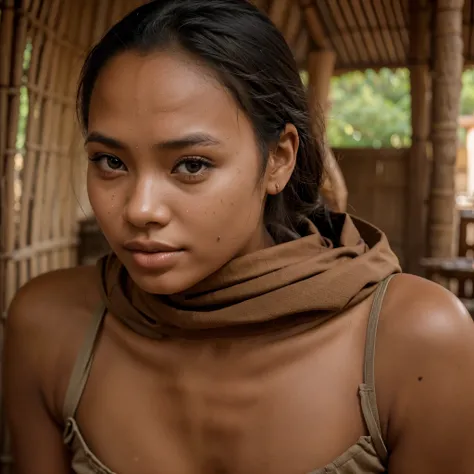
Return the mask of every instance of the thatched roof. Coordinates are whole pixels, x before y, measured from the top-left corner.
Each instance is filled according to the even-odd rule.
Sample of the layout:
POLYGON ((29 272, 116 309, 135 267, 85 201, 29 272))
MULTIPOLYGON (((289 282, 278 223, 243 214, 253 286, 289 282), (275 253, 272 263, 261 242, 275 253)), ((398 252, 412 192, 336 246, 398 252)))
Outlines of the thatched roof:
MULTIPOLYGON (((413 23, 414 11, 421 10, 429 17, 428 21, 433 22, 431 11, 435 0, 254 0, 255 4, 264 10, 285 35, 299 62, 303 67, 309 50, 333 50, 337 55, 336 72, 369 68, 394 67, 405 67, 415 60, 410 49, 410 27, 417 28, 413 23)), ((465 61, 466 65, 474 64, 474 0, 465 0, 463 15, 463 32, 465 61)))

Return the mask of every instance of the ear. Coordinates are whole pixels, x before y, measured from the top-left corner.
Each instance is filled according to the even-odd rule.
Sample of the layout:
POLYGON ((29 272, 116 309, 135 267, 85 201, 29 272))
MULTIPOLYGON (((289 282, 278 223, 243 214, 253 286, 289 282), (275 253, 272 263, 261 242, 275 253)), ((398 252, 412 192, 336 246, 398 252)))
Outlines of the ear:
POLYGON ((299 143, 299 137, 296 127, 292 124, 287 124, 280 136, 278 142, 270 152, 266 172, 266 190, 267 194, 277 194, 282 191, 289 181, 295 167, 299 143))

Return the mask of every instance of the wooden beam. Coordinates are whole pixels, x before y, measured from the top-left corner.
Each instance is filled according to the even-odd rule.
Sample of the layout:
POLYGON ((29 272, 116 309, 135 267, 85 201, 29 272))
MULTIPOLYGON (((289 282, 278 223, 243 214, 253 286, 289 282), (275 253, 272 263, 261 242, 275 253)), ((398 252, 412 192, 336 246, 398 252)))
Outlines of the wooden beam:
POLYGON ((429 5, 423 6, 420 1, 411 3, 410 14, 410 54, 409 59, 410 65, 412 143, 407 166, 407 178, 408 194, 406 199, 405 242, 404 246, 405 264, 405 271, 416 274, 422 275, 421 259, 426 256, 426 227, 429 172, 430 167, 428 161, 430 145, 431 79, 429 63, 430 51, 430 31, 431 9, 429 5))
POLYGON ((294 52, 297 63, 300 64, 306 63, 309 49, 310 41, 309 34, 305 27, 300 32, 294 48, 294 52))
POLYGON ((300 5, 303 11, 303 15, 305 19, 308 31, 315 45, 317 50, 329 50, 330 48, 329 40, 327 38, 322 24, 311 0, 300 0, 300 5))
POLYGON ((309 86, 308 91, 309 97, 309 101, 311 108, 319 107, 324 112, 327 108, 327 103, 329 92, 331 78, 333 73, 336 60, 336 55, 333 51, 327 50, 322 51, 311 51, 308 56, 308 64, 309 86))
POLYGON ((300 8, 298 4, 292 3, 290 8, 289 17, 286 25, 283 32, 286 39, 290 46, 294 46, 298 36, 298 32, 303 28, 304 28, 302 18, 302 13, 300 8))
POLYGON ((474 127, 472 126, 467 129, 466 144, 467 171, 467 189, 468 195, 474 195, 474 127))
POLYGON ((264 8, 265 0, 250 0, 250 2, 254 4, 257 8, 262 9, 264 8))
POLYGON ((377 72, 385 68, 393 70, 400 68, 407 68, 409 64, 405 63, 380 63, 376 64, 372 63, 360 63, 352 65, 346 67, 342 65, 338 67, 334 70, 334 76, 338 76, 352 72, 357 71, 364 71, 369 69, 373 70, 377 72))
POLYGON ((270 6, 268 15, 271 20, 275 25, 281 32, 284 25, 287 14, 287 10, 289 5, 289 0, 273 0, 270 6))
POLYGON ((464 0, 437 0, 435 11, 435 22, 433 88, 432 134, 433 154, 433 164, 431 179, 428 219, 428 251, 430 256, 439 257, 452 256, 454 241, 455 203, 455 167, 457 148, 457 132, 461 87, 461 77, 463 69, 463 45, 462 34, 463 8, 464 0))
MULTIPOLYGON (((336 60, 336 54, 332 51, 311 51, 308 56, 308 73, 309 77, 308 96, 310 106, 310 110, 314 120, 320 120, 322 115, 324 117, 328 109, 328 99, 330 88, 330 83, 336 60)), ((345 212, 347 203, 347 189, 343 175, 331 149, 327 145, 325 159, 325 175, 321 191, 321 193, 329 207, 334 211, 345 212)))
MULTIPOLYGON (((356 71, 363 71, 369 69, 376 71, 380 71, 380 70, 385 68, 393 70, 400 68, 410 68, 410 67, 423 64, 423 63, 408 59, 407 62, 399 63, 392 63, 388 62, 378 63, 362 63, 352 64, 348 66, 342 65, 337 66, 334 71, 334 76, 339 76, 348 73, 356 71)), ((463 70, 474 66, 474 58, 465 58, 463 66, 463 70)))

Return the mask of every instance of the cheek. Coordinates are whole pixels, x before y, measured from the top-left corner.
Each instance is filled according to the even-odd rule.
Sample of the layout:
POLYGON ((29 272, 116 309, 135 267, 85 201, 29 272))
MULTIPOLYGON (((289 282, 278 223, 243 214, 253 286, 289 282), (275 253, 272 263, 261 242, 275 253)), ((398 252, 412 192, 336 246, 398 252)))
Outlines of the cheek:
POLYGON ((106 234, 108 229, 120 222, 117 218, 123 208, 120 204, 120 192, 112 186, 106 184, 108 183, 94 177, 92 173, 88 173, 87 184, 87 190, 90 203, 94 214, 100 226, 106 234))
POLYGON ((216 186, 209 189, 206 194, 195 200, 193 204, 194 212, 188 209, 185 217, 188 221, 192 219, 194 228, 199 228, 199 235, 206 235, 210 242, 220 241, 224 243, 225 237, 235 240, 253 233, 260 220, 263 203, 262 192, 254 176, 243 176, 244 173, 235 173, 231 179, 216 179, 216 186))

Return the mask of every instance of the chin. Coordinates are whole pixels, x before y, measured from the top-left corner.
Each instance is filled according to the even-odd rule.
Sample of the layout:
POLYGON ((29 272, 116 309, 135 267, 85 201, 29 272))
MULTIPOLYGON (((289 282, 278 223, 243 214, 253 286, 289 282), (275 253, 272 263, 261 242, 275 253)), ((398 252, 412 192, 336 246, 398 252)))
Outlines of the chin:
POLYGON ((171 270, 158 275, 156 274, 143 275, 132 271, 128 273, 136 285, 146 292, 152 294, 168 296, 181 293, 193 286, 194 282, 186 283, 186 279, 171 270))

